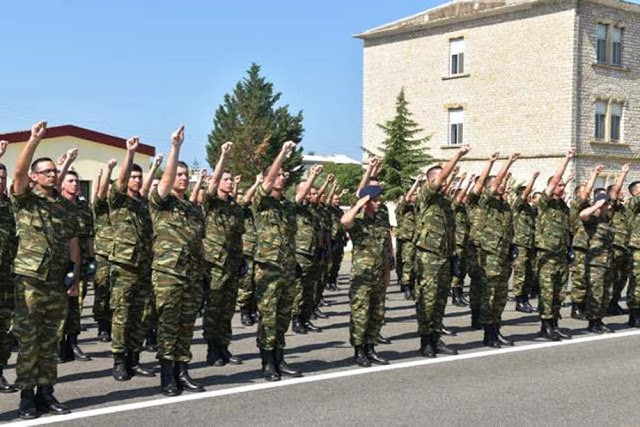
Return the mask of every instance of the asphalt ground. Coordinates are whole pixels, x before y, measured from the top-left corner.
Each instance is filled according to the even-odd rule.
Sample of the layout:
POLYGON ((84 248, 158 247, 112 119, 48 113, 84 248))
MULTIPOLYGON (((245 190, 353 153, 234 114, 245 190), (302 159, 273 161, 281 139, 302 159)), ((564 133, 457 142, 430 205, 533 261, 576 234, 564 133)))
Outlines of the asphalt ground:
MULTIPOLYGON (((206 385, 207 393, 187 394, 169 399, 159 393, 159 378, 134 378, 126 383, 116 382, 111 376, 112 361, 109 344, 96 341, 96 326, 91 317, 92 294, 88 296, 83 313, 83 322, 89 329, 80 336, 81 347, 94 359, 89 362, 71 362, 60 365, 56 396, 73 410, 72 417, 41 416, 36 422, 63 422, 70 425, 174 425, 178 424, 211 425, 339 424, 369 425, 382 422, 395 425, 434 424, 451 425, 504 425, 516 423, 530 425, 640 425, 640 408, 637 397, 640 386, 640 330, 631 330, 626 327, 627 316, 609 317, 605 322, 618 333, 597 337, 585 331, 586 323, 569 318, 569 308, 563 308, 561 327, 574 335, 574 340, 554 344, 538 338, 539 324, 537 316, 516 312, 513 301, 509 302, 504 314, 503 334, 517 342, 514 348, 490 350, 482 345, 482 331, 471 330, 469 309, 448 305, 445 325, 457 333, 455 337, 444 337, 445 341, 460 351, 460 355, 425 359, 418 355, 419 341, 413 303, 404 299, 394 280, 388 290, 386 322, 382 333, 393 340, 392 345, 378 345, 377 351, 392 362, 388 367, 360 368, 352 363, 353 351, 349 344, 348 266, 345 262, 340 279, 340 291, 324 293, 330 305, 322 309, 331 317, 316 322, 324 331, 305 335, 287 334, 287 361, 305 373, 303 378, 267 383, 260 378, 260 361, 255 340, 255 327, 241 326, 238 313, 233 320, 234 339, 230 350, 245 361, 239 366, 210 367, 205 364, 206 345, 202 335, 201 318, 197 323, 192 348, 194 357, 190 367, 191 376, 206 385)), ((19 393, 0 395, 0 423, 16 421, 19 393)), ((159 368, 153 353, 142 353, 142 364, 158 372, 159 368)), ((15 379, 13 354, 5 376, 11 381, 15 379)))

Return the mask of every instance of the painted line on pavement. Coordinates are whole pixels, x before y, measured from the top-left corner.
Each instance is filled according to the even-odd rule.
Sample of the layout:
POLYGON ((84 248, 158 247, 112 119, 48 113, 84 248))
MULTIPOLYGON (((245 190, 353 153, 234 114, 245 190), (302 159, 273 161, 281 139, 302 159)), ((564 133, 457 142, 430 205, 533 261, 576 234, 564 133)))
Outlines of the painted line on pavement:
POLYGON ((491 350, 473 352, 454 356, 444 356, 432 359, 423 359, 367 368, 359 368, 329 373, 306 376, 306 377, 288 379, 276 382, 268 382, 235 387, 193 394, 187 394, 174 397, 162 398, 145 401, 75 412, 66 415, 56 416, 48 416, 32 420, 14 422, 5 425, 20 426, 29 426, 49 424, 93 417, 134 410, 198 400, 213 398, 230 395, 284 387, 314 382, 375 373, 412 367, 455 362, 465 360, 537 350, 561 346, 628 337, 640 335, 640 330, 631 330, 607 334, 581 337, 563 341, 539 343, 491 350))

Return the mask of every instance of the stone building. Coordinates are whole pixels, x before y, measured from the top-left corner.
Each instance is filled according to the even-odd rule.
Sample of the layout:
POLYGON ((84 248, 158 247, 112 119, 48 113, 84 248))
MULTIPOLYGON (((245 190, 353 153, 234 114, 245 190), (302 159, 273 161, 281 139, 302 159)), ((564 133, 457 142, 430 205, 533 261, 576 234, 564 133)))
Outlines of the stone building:
POLYGON ((460 143, 468 143, 473 148, 463 163, 463 169, 478 173, 491 152, 500 151, 503 158, 511 152, 521 152, 522 158, 513 168, 515 180, 524 182, 535 169, 542 173, 536 188, 542 188, 563 155, 571 147, 577 148, 578 155, 569 168, 583 181, 596 164, 604 164, 610 181, 623 163, 632 162, 629 180, 640 178, 640 4, 616 0, 495 0, 474 1, 456 0, 415 15, 355 35, 364 41, 363 112, 363 146, 374 152, 385 137, 377 125, 393 117, 395 98, 403 87, 414 118, 431 138, 427 144, 433 157, 439 160, 449 158, 460 143))

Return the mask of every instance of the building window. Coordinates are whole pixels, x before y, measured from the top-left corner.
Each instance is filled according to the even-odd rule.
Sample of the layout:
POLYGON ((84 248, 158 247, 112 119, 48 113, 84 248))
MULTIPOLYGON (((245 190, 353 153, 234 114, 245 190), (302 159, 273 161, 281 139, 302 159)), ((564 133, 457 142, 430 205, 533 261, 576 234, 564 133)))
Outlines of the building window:
POLYGON ((622 66, 622 47, 623 29, 609 24, 599 23, 596 27, 597 44, 596 48, 597 62, 601 64, 610 64, 616 66, 622 66))
POLYGON ((618 66, 622 66, 622 29, 613 27, 611 32, 612 52, 612 64, 618 66))
POLYGON ((463 135, 464 113, 462 108, 456 108, 454 109, 449 109, 449 144, 454 145, 463 144, 463 135))
POLYGON ((622 111, 622 105, 617 103, 611 103, 610 106, 611 119, 610 128, 610 140, 614 142, 619 142, 621 138, 621 133, 622 111))
POLYGON ((450 74, 453 75, 460 74, 464 73, 464 55, 465 45, 464 38, 450 39, 450 74))
POLYGON ((597 38, 597 63, 607 63, 607 33, 608 25, 604 24, 597 24, 596 30, 597 38))
POLYGON ((595 104, 595 131, 594 135, 595 139, 610 142, 620 142, 622 138, 622 126, 623 104, 611 101, 597 101, 595 104))
POLYGON ((599 101, 595 105, 595 138, 604 140, 605 138, 606 115, 607 103, 599 101))

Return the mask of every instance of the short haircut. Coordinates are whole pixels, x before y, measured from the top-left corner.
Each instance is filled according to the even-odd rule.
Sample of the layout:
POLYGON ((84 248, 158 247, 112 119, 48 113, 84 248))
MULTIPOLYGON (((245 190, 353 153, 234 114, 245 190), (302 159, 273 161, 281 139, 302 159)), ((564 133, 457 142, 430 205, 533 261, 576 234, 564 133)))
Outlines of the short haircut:
POLYGON ((73 170, 68 170, 66 174, 66 175, 70 175, 75 176, 78 180, 79 178, 79 176, 77 172, 73 170))
POLYGON ((55 163, 51 158, 47 157, 42 157, 35 159, 31 164, 31 172, 36 172, 36 168, 39 163, 44 162, 50 162, 55 164, 55 163))
POLYGON ((523 193, 526 187, 525 185, 518 185, 515 189, 515 193, 517 196, 521 196, 523 193))
POLYGON ((640 186, 640 181, 634 181, 628 186, 628 190, 630 194, 635 195, 634 192, 634 191, 639 184, 640 186))
POLYGON ((1 171, 5 171, 5 172, 7 171, 6 166, 2 163, 0 163, 0 169, 1 171))
POLYGON ((542 192, 538 191, 537 191, 533 193, 532 196, 533 197, 535 198, 537 196, 542 196, 542 192))
POLYGON ((189 166, 183 161, 178 161, 177 163, 177 167, 179 167, 183 168, 187 170, 187 173, 189 173, 189 166))
POLYGON ((442 170, 442 166, 440 165, 436 165, 427 169, 426 174, 426 175, 429 180, 431 175, 436 171, 440 171, 442 170))
POLYGON ((131 168, 131 172, 138 172, 142 173, 143 171, 140 165, 136 163, 133 163, 131 168))

